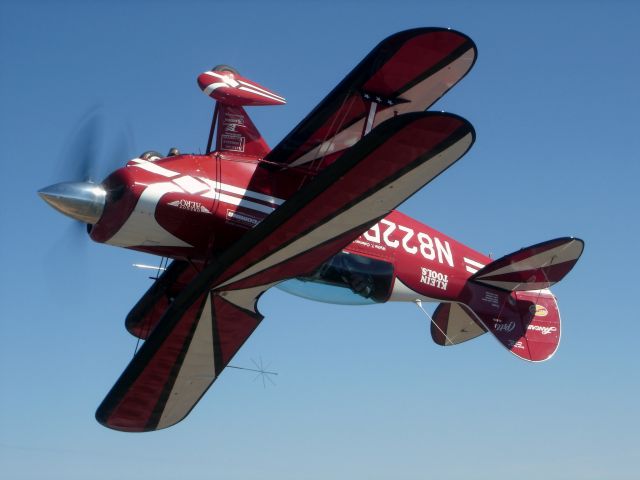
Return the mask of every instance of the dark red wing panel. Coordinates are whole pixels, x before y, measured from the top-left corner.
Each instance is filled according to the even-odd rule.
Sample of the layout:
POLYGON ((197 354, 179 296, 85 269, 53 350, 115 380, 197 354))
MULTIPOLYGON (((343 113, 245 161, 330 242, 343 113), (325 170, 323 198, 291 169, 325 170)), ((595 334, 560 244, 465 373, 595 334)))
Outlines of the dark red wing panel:
POLYGON ((101 424, 117 430, 136 432, 162 429, 177 423, 187 415, 261 321, 262 317, 258 314, 246 311, 212 293, 202 294, 186 311, 180 315, 177 322, 162 322, 132 361, 101 404, 96 413, 96 417, 101 424))
POLYGON ((474 139, 473 127, 462 118, 449 114, 426 112, 395 117, 376 128, 337 162, 321 172, 317 177, 199 273, 174 300, 146 342, 98 409, 97 419, 110 428, 131 431, 154 430, 170 426, 185 417, 262 319, 256 308, 257 298, 273 284, 286 279, 309 274, 323 262, 334 255, 391 210, 451 165, 469 149, 474 139))
MULTIPOLYGON (((216 377, 223 370, 256 327, 263 317, 255 312, 246 310, 216 294, 212 295, 214 303, 215 320, 214 321, 214 350, 216 354, 216 377)), ((255 302, 257 298, 253 297, 249 300, 255 302)))
MULTIPOLYGON (((379 126, 345 154, 340 160, 321 172, 311 184, 286 202, 272 215, 260 224, 260 237, 256 228, 236 245, 238 260, 229 267, 216 285, 218 289, 245 288, 312 273, 309 268, 288 270, 279 264, 286 261, 292 266, 291 259, 345 235, 342 241, 344 247, 374 223, 446 169, 466 152, 473 142, 474 133, 470 124, 460 117, 454 115, 434 112, 422 112, 395 117, 379 126)), ((316 261, 323 261, 319 254, 316 261)))
MULTIPOLYGON (((167 324, 161 325, 162 331, 156 330, 149 340, 145 343, 103 401, 96 413, 97 420, 102 424, 111 428, 126 431, 140 431, 153 430, 157 420, 156 407, 172 388, 187 350, 195 333, 195 328, 201 315, 207 295, 201 295, 199 301, 195 302, 184 312, 179 321, 169 328, 167 324)), ((213 362, 212 360, 210 377, 213 377, 213 362)))
POLYGON ((443 95, 467 73, 475 61, 476 49, 471 39, 457 31, 437 28, 420 28, 397 33, 384 40, 288 135, 267 156, 268 160, 286 165, 306 165, 318 169, 326 167, 328 162, 322 160, 328 155, 343 151, 356 143, 365 131, 367 120, 371 112, 371 104, 375 102, 375 114, 371 118, 373 127, 398 114, 425 110, 443 95))

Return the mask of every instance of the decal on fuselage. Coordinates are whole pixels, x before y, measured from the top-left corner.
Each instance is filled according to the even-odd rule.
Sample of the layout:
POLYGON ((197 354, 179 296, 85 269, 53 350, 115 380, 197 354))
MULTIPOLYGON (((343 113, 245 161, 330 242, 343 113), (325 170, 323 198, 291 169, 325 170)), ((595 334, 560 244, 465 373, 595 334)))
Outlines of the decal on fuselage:
POLYGON ((508 348, 513 349, 525 349, 523 342, 519 340, 517 341, 509 339, 507 342, 508 348))
POLYGON ((375 224, 371 229, 363 234, 362 238, 369 242, 369 245, 365 242, 359 239, 356 243, 385 251, 387 247, 395 249, 401 249, 410 254, 415 255, 420 255, 424 258, 432 261, 436 260, 441 264, 446 264, 452 267, 454 266, 453 255, 449 242, 430 235, 424 232, 416 231, 411 228, 401 225, 386 219, 382 219, 379 223, 375 224), (401 238, 398 238, 397 232, 401 232, 401 238))
POLYGON ((263 220, 250 214, 242 212, 239 212, 235 210, 227 209, 226 214, 226 220, 230 223, 239 225, 245 227, 250 228, 254 227, 263 220))
MULTIPOLYGON (((161 199, 166 193, 183 194, 190 197, 173 200, 163 205, 196 213, 211 215, 215 214, 208 199, 230 206, 226 211, 225 218, 227 222, 247 228, 253 228, 285 201, 280 198, 202 177, 183 175, 176 171, 168 169, 157 163, 138 158, 130 160, 129 168, 138 168, 171 180, 148 184, 141 194, 132 213, 119 229, 106 243, 126 247, 145 246, 143 245, 190 247, 194 246, 175 235, 157 222, 156 215, 158 206, 162 207, 161 199)), ((230 124, 242 126, 242 123, 234 122, 230 124)))
POLYGON ((530 324, 527 326, 527 330, 540 332, 543 335, 547 335, 549 334, 557 331, 557 327, 553 326, 546 326, 530 324))
POLYGON ((448 275, 423 267, 421 267, 421 274, 420 283, 428 285, 433 286, 442 290, 447 290, 448 279, 448 275))
POLYGON ((167 203, 168 205, 177 207, 183 210, 187 210, 189 211, 210 214, 212 213, 201 203, 196 201, 181 199, 176 201, 167 203))
POLYGON ((488 303, 493 307, 497 309, 499 308, 499 296, 496 292, 486 291, 485 290, 483 298, 482 296, 482 301, 488 303))
POLYGON ((234 151, 242 153, 245 149, 245 137, 239 132, 238 127, 244 127, 244 116, 230 113, 225 110, 223 120, 223 124, 224 132, 221 136, 221 147, 223 150, 234 151))
POLYGON ((529 307, 529 310, 532 315, 539 317, 544 317, 548 315, 548 311, 547 308, 542 305, 534 304, 529 307))
MULTIPOLYGON (((514 330, 516 326, 516 322, 515 321, 511 321, 507 323, 494 323, 494 330, 497 332, 510 333, 514 330)), ((494 319, 495 320, 493 321, 498 320, 500 319, 494 319)))

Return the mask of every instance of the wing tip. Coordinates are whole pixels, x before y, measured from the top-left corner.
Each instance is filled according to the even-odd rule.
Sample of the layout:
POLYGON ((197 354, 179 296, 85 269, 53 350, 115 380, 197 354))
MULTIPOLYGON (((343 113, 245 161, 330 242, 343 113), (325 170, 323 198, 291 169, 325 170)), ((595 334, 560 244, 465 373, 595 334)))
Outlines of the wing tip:
POLYGON ((119 423, 110 420, 111 413, 104 411, 101 404, 95 412, 95 420, 101 425, 112 430, 128 433, 141 433, 159 430, 167 427, 148 426, 150 425, 139 426, 132 423, 131 424, 119 423))

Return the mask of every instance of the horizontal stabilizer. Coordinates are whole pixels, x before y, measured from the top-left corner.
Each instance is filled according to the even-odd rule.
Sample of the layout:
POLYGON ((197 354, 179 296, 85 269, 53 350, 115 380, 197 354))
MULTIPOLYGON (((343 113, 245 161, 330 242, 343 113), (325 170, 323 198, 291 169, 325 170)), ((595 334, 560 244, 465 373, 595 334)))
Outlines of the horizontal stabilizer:
POLYGON ((578 238, 564 237, 545 242, 525 248, 494 261, 473 275, 469 280, 508 291, 520 291, 544 289, 549 287, 560 281, 574 266, 583 252, 584 242, 578 238))
POLYGON ((431 332, 432 338, 436 344, 443 346, 449 346, 459 344, 477 337, 485 333, 486 329, 474 319, 474 316, 465 305, 454 303, 441 303, 436 309, 433 315, 431 326, 431 332))

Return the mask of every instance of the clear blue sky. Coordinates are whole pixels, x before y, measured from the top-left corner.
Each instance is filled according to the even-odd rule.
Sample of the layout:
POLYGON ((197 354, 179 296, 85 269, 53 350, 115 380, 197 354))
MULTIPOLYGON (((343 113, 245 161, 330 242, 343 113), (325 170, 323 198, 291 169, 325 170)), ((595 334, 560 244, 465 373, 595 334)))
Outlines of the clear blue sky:
POLYGON ((0 3, 0 142, 4 168, 0 202, 1 249, 0 382, 0 476, 9 479, 164 479, 187 478, 262 479, 507 479, 636 479, 640 460, 638 356, 638 212, 640 76, 640 4, 632 1, 506 1, 278 2, 26 1, 4 0, 0 3), (155 262, 151 257, 70 237, 70 223, 36 197, 36 189, 65 179, 63 152, 82 115, 93 105, 101 104, 107 119, 104 151, 122 126, 130 125, 136 137, 132 154, 173 147, 196 152, 205 148, 212 104, 197 88, 196 75, 218 63, 232 64, 244 75, 287 97, 287 107, 254 108, 250 114, 273 146, 375 45, 393 32, 419 26, 448 26, 469 34, 478 45, 479 59, 470 74, 434 107, 462 115, 474 124, 478 135, 475 147, 453 168, 407 202, 401 210, 484 252, 500 255, 556 236, 575 235, 586 239, 586 253, 572 273, 556 289, 565 328, 559 352, 548 363, 532 365, 514 358, 488 335, 464 345, 442 349, 431 342, 427 320, 413 305, 350 307, 315 304, 272 290, 260 301, 265 320, 233 362, 245 366, 260 358, 278 372, 277 387, 265 388, 249 374, 227 370, 185 421, 167 430, 149 434, 125 434, 104 429, 94 421, 93 412, 133 354, 136 342, 123 327, 125 315, 149 285, 145 272, 131 268, 132 262, 155 262))

